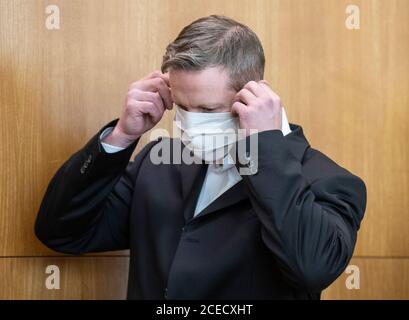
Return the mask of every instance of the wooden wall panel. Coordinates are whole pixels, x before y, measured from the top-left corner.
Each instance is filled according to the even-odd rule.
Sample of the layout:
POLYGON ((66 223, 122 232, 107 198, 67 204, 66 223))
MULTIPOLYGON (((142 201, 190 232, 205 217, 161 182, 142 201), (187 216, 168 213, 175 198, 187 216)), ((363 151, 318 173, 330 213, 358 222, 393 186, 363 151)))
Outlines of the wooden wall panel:
MULTIPOLYGON (((126 283, 128 276, 128 265, 129 259, 125 257, 69 257, 65 258, 57 257, 29 258, 0 258, 0 299, 124 299, 126 295, 126 283), (48 275, 44 272, 48 265, 57 265, 60 270, 61 281, 59 290, 50 290, 46 288, 45 281, 48 275)), ((345 281, 348 275, 344 273, 334 284, 324 291, 322 298, 327 300, 332 299, 408 299, 409 293, 409 280, 407 271, 409 267, 409 259, 383 258, 355 258, 350 263, 360 268, 360 290, 351 290, 346 288, 345 281)))
POLYGON ((29 257, 25 258, 0 258, 0 299, 82 299, 86 300, 95 299, 125 299, 127 290, 128 266, 129 258, 125 257, 68 257, 64 258, 56 257, 48 257, 38 258, 29 257), (58 266, 60 273, 60 289, 48 289, 45 283, 50 274, 45 272, 48 265, 53 265, 58 266))
POLYGON ((359 289, 348 289, 345 284, 347 279, 351 274, 344 273, 328 288, 322 293, 322 299, 330 300, 339 299, 350 299, 354 300, 373 299, 377 300, 382 299, 409 299, 409 258, 353 258, 351 264, 359 267, 359 289))
MULTIPOLYGON (((0 104, 1 108, 0 147, 0 257, 55 255, 34 238, 33 223, 42 197, 50 179, 59 166, 74 152, 84 145, 102 125, 119 116, 128 84, 159 67, 165 47, 186 24, 199 17, 214 13, 225 14, 249 25, 259 36, 264 46, 267 60, 265 76, 283 100, 290 122, 301 124, 311 144, 365 180, 368 190, 368 204, 355 255, 362 257, 409 257, 409 150, 407 146, 409 127, 409 2, 405 0, 354 0, 361 10, 361 30, 345 29, 345 9, 350 0, 300 0, 212 0, 204 2, 197 0, 91 0, 51 1, 60 8, 61 29, 52 31, 45 28, 45 7, 51 3, 46 0, 0 0, 0 104)), ((171 129, 172 111, 160 122, 159 127, 171 129)), ((148 133, 138 148, 148 141, 148 133)), ((396 264, 385 264, 390 269, 396 264)))

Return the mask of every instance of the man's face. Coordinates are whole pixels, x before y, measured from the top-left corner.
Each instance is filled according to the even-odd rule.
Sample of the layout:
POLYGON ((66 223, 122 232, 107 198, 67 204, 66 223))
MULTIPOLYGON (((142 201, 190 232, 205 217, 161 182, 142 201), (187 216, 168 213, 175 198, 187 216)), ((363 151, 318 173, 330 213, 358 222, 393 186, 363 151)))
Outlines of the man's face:
POLYGON ((187 111, 192 112, 230 112, 230 111, 236 91, 228 88, 228 75, 221 67, 213 67, 200 71, 169 70, 169 78, 172 98, 175 104, 187 111))

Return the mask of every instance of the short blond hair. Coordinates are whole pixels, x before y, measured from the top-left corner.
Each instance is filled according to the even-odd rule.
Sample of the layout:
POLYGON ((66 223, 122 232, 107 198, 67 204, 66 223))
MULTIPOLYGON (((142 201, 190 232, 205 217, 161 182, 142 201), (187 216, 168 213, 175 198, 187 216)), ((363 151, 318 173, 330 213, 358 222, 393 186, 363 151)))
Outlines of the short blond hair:
POLYGON ((198 19, 184 27, 175 40, 167 46, 161 68, 163 74, 170 69, 181 70, 202 70, 209 67, 220 66, 227 70, 230 79, 229 88, 239 91, 247 82, 252 80, 257 81, 263 79, 264 75, 265 59, 263 48, 259 39, 255 33, 248 27, 230 18, 219 15, 212 15, 198 19))

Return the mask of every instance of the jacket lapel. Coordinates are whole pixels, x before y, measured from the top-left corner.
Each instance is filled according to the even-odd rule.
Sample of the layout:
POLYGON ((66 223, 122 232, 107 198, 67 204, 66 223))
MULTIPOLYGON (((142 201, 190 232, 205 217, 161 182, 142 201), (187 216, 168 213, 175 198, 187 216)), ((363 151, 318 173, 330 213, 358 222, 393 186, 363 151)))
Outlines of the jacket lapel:
MULTIPOLYGON (((222 194, 194 217, 193 214, 207 171, 208 166, 204 162, 199 164, 181 164, 180 169, 182 188, 182 192, 184 207, 184 214, 185 222, 192 220, 199 219, 211 213, 232 205, 249 197, 246 184, 244 180, 241 180, 228 190, 222 194)), ((304 135, 301 127, 294 124, 289 124, 292 132, 285 136, 291 152, 295 155, 297 159, 301 162, 306 149, 310 146, 304 135)))
POLYGON ((249 197, 247 196, 246 186, 243 180, 240 181, 236 183, 236 184, 221 195, 195 216, 193 219, 199 219, 206 215, 232 205, 249 197))
POLYGON ((299 161, 301 162, 305 153, 305 152, 310 145, 308 141, 304 135, 302 127, 298 125, 290 123, 291 133, 285 136, 285 140, 286 139, 289 146, 290 150, 299 161))

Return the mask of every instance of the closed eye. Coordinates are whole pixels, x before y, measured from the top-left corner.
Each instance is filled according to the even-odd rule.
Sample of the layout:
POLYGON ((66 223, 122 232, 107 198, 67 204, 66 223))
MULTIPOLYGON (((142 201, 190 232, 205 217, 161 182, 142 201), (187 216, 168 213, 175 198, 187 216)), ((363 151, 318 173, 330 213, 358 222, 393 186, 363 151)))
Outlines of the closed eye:
POLYGON ((184 105, 176 104, 175 102, 175 105, 186 111, 189 111, 185 108, 187 107, 182 106, 184 105))
POLYGON ((213 109, 204 107, 199 107, 199 109, 200 111, 205 113, 208 112, 213 112, 213 109))
MULTIPOLYGON (((200 105, 196 107, 192 107, 190 111, 191 111, 195 110, 197 112, 209 113, 213 112, 217 112, 220 109, 225 107, 222 105, 216 105, 213 107, 201 105, 200 105)), ((189 111, 184 105, 179 104, 175 103, 177 106, 186 111, 189 111)))

